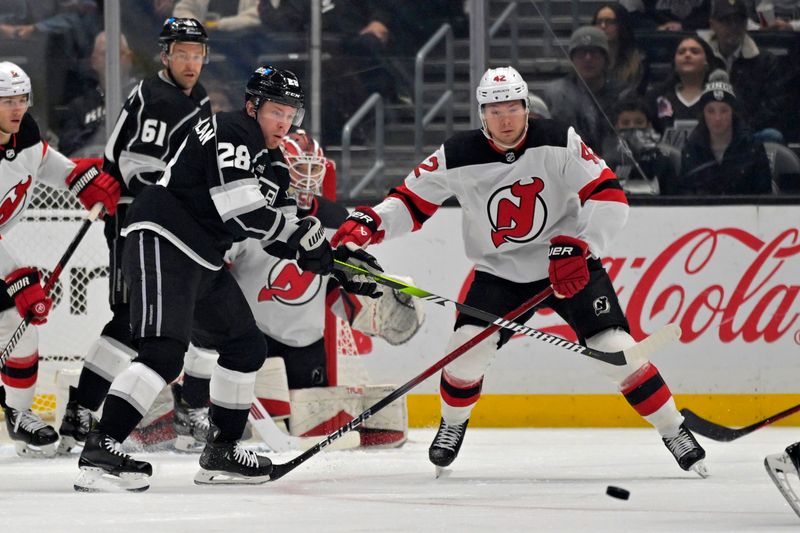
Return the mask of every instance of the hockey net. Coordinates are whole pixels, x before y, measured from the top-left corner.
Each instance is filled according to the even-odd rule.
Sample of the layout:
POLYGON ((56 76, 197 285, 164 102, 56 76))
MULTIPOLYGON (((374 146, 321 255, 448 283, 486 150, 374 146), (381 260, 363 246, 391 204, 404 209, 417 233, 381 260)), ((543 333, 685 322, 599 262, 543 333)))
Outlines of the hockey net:
MULTIPOLYGON (((58 388, 66 389, 66 382, 75 382, 85 355, 111 316, 108 301, 108 250, 104 236, 102 221, 92 225, 57 281, 51 294, 54 300, 47 324, 36 328, 39 339, 39 376, 33 408, 46 420, 56 420, 58 388)), ((65 190, 55 189, 40 183, 36 185, 31 202, 17 225, 1 238, 20 264, 38 267, 46 278, 57 263, 85 219, 86 212, 75 198, 65 190)), ((369 382, 353 333, 348 324, 328 311, 326 321, 326 347, 335 355, 336 367, 329 369, 338 379, 338 384, 365 384, 369 382)), ((335 184, 326 184, 326 196, 335 196, 335 184)), ((329 365, 335 358, 329 357, 329 365)))

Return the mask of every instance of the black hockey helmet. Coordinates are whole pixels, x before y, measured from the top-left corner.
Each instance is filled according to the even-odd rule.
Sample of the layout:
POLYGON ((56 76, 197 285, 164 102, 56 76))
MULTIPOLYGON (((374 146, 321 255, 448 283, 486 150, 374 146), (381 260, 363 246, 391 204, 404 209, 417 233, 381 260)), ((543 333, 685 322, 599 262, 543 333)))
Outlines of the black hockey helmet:
POLYGON ((207 58, 208 35, 205 29, 199 21, 193 18, 181 18, 171 17, 165 20, 163 27, 159 36, 159 46, 163 52, 169 54, 171 42, 196 42, 204 45, 205 54, 207 58))
POLYGON ((304 94, 298 78, 293 72, 267 65, 256 69, 251 75, 247 83, 245 93, 246 101, 251 101, 257 110, 264 102, 269 101, 287 105, 298 109, 292 125, 297 126, 301 124, 304 113, 304 94))

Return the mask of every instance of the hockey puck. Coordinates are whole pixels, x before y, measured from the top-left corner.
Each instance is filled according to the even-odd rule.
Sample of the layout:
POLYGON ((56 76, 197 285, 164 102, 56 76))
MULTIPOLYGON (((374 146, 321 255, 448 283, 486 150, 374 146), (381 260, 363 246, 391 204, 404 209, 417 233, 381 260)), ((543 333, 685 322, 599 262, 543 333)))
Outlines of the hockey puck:
POLYGON ((608 495, 615 498, 626 500, 630 497, 630 493, 628 490, 618 487, 614 486, 607 486, 606 493, 608 495))

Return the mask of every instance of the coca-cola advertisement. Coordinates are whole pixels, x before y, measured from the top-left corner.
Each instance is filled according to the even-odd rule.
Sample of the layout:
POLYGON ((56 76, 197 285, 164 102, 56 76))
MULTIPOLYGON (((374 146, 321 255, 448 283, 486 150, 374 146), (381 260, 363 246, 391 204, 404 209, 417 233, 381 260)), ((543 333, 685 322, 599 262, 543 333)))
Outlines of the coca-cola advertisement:
MULTIPOLYGON (((613 281, 629 322, 631 333, 638 341, 670 322, 681 326, 681 339, 652 356, 652 361, 661 369, 674 392, 690 394, 797 393, 800 376, 800 214, 790 206, 707 206, 699 207, 632 207, 627 225, 613 241, 601 260, 613 281)), ((602 394, 615 392, 599 363, 526 337, 517 336, 496 356, 484 385, 484 393, 507 394, 602 394)), ((465 294, 472 268, 463 252, 459 209, 441 209, 420 232, 372 248, 388 271, 412 276, 417 287, 454 299, 465 294)), ((418 336, 400 350, 375 343, 368 368, 382 378, 397 380, 409 375, 407 368, 423 368, 442 357, 455 314, 452 309, 429 305, 428 318, 418 336)), ((555 314, 545 309, 528 324, 547 332, 576 341, 573 331, 555 314)), ((430 379, 424 392, 435 392, 437 383, 430 379)))

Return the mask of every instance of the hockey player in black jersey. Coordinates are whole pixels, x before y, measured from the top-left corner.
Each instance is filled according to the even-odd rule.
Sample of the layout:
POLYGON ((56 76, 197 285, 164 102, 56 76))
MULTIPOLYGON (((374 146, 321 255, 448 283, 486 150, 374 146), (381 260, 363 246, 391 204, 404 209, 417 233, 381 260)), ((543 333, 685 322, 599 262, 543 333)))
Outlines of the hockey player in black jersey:
POLYGON ((207 119, 211 116, 210 104, 204 88, 198 81, 204 63, 208 58, 208 39, 205 29, 197 20, 188 18, 170 18, 165 21, 159 39, 163 69, 138 83, 127 99, 105 148, 105 168, 124 186, 117 216, 106 218, 105 235, 109 248, 109 301, 113 316, 87 353, 77 389, 71 387, 69 400, 60 429, 62 440, 60 448, 62 452, 85 440, 92 421, 91 411, 99 409, 112 380, 128 366, 135 353, 131 337, 128 292, 121 270, 121 259, 124 242, 120 230, 131 201, 147 185, 156 181, 193 125, 200 119, 207 119))
MULTIPOLYGON (((267 482, 272 467, 269 458, 241 447, 239 442, 245 426, 254 391, 255 374, 265 360, 267 346, 240 288, 223 264, 223 256, 234 240, 252 238, 269 247, 277 241, 284 250, 291 250, 301 268, 314 273, 330 273, 334 256, 319 221, 311 216, 298 222, 293 201, 285 194, 290 179, 278 145, 293 124, 299 126, 303 113, 303 92, 297 77, 291 72, 266 66, 256 69, 247 83, 245 109, 200 120, 186 137, 156 185, 146 186, 132 204, 122 234, 126 239, 123 255, 123 272, 130 289, 132 331, 138 347, 137 359, 112 382, 98 427, 88 435, 79 463, 80 473, 75 482, 76 490, 147 490, 153 467, 121 452, 118 445, 131 433, 163 388, 179 376, 189 341, 220 353, 210 381, 209 435, 195 480, 198 484, 267 482)), ((380 271, 378 263, 366 252, 343 247, 338 257, 380 271)))
MULTIPOLYGON (((377 206, 358 208, 332 238, 333 245, 349 243, 365 246, 420 229, 446 199, 456 195, 462 210, 466 253, 477 269, 464 302, 502 316, 550 285, 555 293, 541 304, 554 310, 574 329, 582 344, 601 351, 624 351, 635 345, 612 283, 600 260, 612 237, 625 225, 629 203, 615 175, 572 128, 547 120, 528 120, 528 85, 513 67, 488 69, 475 91, 483 128, 454 135, 422 163, 377 206)), ((607 374, 637 413, 654 426, 681 468, 705 476, 704 451, 687 427, 658 368, 643 357, 618 367, 600 363, 597 370, 607 374)), ((496 332, 443 369, 440 380, 441 418, 439 430, 429 449, 429 459, 438 469, 449 466, 455 460, 462 444, 471 413, 480 396, 485 373, 497 350, 511 338, 513 331, 506 329, 496 332)), ((485 321, 458 314, 447 352, 465 344, 488 325, 485 321)), ((517 319, 521 324, 533 317, 534 309, 517 319)))

